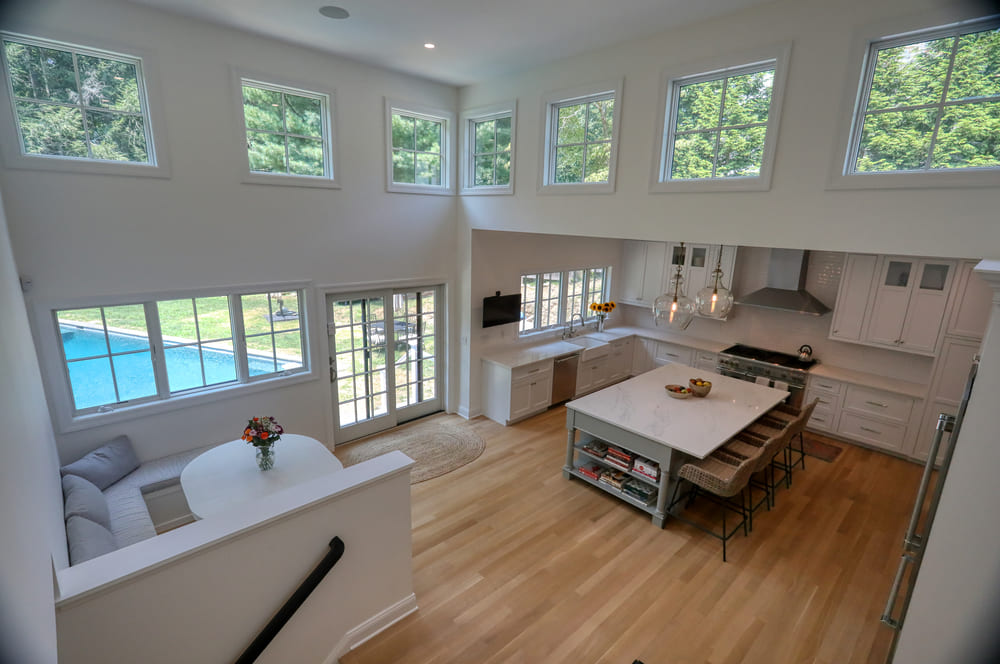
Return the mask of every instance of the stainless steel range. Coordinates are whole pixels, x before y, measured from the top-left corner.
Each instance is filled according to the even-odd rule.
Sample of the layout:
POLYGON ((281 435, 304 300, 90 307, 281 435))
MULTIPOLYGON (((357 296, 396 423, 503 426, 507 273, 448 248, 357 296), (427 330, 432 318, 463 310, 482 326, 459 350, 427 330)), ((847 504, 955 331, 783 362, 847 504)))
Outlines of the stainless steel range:
POLYGON ((768 386, 780 388, 787 386, 790 395, 786 402, 793 406, 801 408, 809 369, 816 364, 816 359, 802 360, 794 355, 737 344, 719 352, 717 371, 722 375, 752 382, 767 383, 768 386))

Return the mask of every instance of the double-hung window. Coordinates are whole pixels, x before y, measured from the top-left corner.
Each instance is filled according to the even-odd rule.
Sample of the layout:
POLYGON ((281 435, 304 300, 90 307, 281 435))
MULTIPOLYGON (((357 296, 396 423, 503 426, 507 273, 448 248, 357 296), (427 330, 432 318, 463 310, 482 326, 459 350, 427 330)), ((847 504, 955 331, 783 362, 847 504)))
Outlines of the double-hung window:
POLYGON ((565 325, 578 315, 588 322, 595 319, 596 315, 590 309, 590 304, 605 302, 610 291, 610 267, 597 267, 557 272, 536 273, 521 276, 521 322, 519 330, 521 334, 536 332, 565 325))
POLYGON ((301 186, 337 187, 334 153, 332 111, 332 93, 273 84, 252 78, 239 77, 239 85, 246 151, 245 181, 266 184, 281 184, 301 186))
POLYGON ((664 75, 663 121, 657 170, 651 187, 653 191, 689 191, 719 189, 768 189, 774 155, 782 85, 788 48, 771 57, 682 76, 664 75))
POLYGON ((545 193, 610 193, 614 192, 618 139, 618 133, 622 84, 620 80, 616 82, 547 95, 543 101, 546 118, 541 191, 545 193))
POLYGON ((462 133, 462 193, 475 195, 490 194, 513 194, 514 168, 515 102, 508 103, 463 112, 461 119, 462 133))
POLYGON ((308 370, 303 289, 293 286, 288 290, 212 294, 140 300, 136 302, 51 310, 68 396, 70 417, 110 412, 144 403, 164 401, 205 390, 239 386, 263 378, 293 375, 308 370))
POLYGON ((891 173, 920 173, 965 170, 1000 169, 1000 20, 966 22, 944 28, 879 40, 870 44, 844 171, 845 175, 891 173))
POLYGON ((419 105, 401 103, 386 99, 386 130, 389 149, 387 157, 387 191, 400 193, 451 194, 454 189, 450 154, 454 121, 454 114, 449 111, 433 109, 419 105))
POLYGON ((130 174, 164 175, 164 166, 154 143, 143 65, 140 57, 25 36, 3 33, 2 38, 2 55, 10 108, 3 108, 0 114, 12 113, 1 133, 10 166, 130 174))

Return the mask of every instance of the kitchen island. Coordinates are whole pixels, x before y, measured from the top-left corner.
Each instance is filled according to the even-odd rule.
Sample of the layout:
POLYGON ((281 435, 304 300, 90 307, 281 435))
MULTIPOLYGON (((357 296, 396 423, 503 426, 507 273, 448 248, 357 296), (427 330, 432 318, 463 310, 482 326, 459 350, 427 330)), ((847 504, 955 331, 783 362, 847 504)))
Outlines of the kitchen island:
POLYGON ((674 455, 675 451, 700 459, 705 457, 788 396, 787 392, 728 377, 711 375, 712 389, 706 398, 672 399, 664 388, 668 384, 688 385, 689 379, 699 377, 698 369, 677 363, 664 366, 566 403, 568 438, 564 475, 567 479, 575 477, 606 490, 652 515, 653 524, 662 527, 666 516, 665 510, 671 479, 676 470, 670 464, 682 462, 684 455, 674 455), (626 474, 657 489, 655 504, 646 504, 582 472, 576 460, 586 463, 593 461, 612 469, 617 468, 582 448, 595 441, 616 446, 658 464, 660 471, 657 481, 630 470, 626 474))

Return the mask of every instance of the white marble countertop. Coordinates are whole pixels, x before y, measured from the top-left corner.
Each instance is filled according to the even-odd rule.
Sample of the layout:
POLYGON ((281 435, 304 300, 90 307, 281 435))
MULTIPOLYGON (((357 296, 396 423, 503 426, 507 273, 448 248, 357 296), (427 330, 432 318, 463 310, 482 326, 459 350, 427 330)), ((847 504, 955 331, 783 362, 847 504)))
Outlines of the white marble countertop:
POLYGON ((809 376, 822 377, 907 396, 918 399, 924 399, 929 386, 877 375, 823 364, 818 364, 810 369, 809 376))
POLYGON ((734 435, 787 397, 787 392, 728 377, 712 375, 712 390, 707 397, 671 398, 663 386, 670 384, 687 385, 690 378, 697 377, 696 370, 689 366, 672 363, 566 403, 566 408, 588 415, 627 431, 699 458, 705 457, 734 435))

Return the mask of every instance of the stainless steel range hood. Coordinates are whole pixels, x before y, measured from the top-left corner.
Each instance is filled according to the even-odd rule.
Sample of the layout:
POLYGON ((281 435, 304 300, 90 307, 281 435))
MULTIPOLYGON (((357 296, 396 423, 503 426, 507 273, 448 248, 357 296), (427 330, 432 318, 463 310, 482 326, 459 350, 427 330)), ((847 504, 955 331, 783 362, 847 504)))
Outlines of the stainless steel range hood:
POLYGON ((805 290, 809 251, 771 248, 766 287, 738 298, 735 304, 788 311, 811 315, 820 316, 830 312, 829 307, 805 290))

